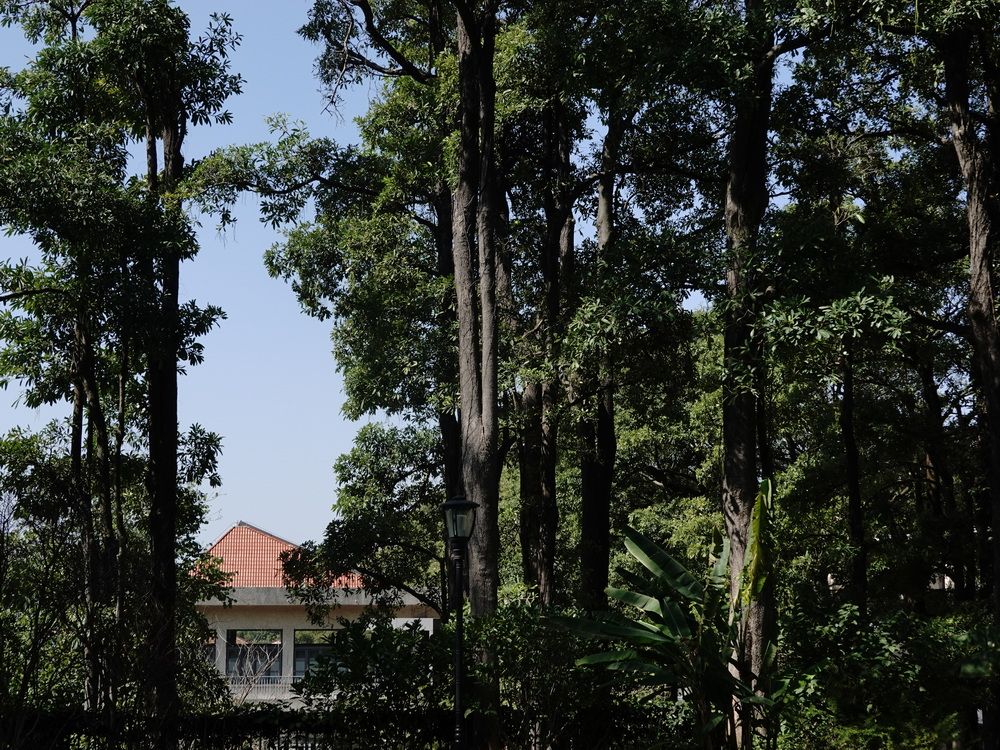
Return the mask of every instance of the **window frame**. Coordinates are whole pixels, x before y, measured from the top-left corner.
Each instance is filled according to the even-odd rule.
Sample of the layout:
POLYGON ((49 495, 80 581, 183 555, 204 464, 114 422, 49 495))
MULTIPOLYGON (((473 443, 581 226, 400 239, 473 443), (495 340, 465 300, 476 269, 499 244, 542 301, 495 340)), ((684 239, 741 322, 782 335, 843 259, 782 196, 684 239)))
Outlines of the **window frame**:
POLYGON ((243 680, 250 682, 265 684, 278 681, 283 676, 283 630, 274 628, 238 628, 226 630, 226 676, 231 680, 243 680), (241 644, 237 642, 240 638, 239 633, 277 633, 276 641, 241 644))
POLYGON ((320 657, 327 656, 332 653, 332 646, 330 639, 335 631, 334 629, 312 628, 303 628, 293 630, 293 665, 292 675, 294 680, 301 680, 309 674, 310 669, 320 657), (317 633, 326 634, 326 638, 318 642, 299 643, 299 633, 317 633), (303 668, 299 670, 300 656, 304 651, 306 655, 303 668))

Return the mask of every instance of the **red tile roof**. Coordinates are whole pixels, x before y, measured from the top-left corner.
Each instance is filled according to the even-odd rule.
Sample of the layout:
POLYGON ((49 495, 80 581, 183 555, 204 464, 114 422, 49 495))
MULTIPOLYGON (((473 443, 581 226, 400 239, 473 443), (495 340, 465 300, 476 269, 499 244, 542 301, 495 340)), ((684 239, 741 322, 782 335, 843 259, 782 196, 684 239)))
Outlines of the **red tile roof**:
MULTIPOLYGON (((284 552, 296 549, 296 545, 244 522, 240 521, 209 548, 208 554, 219 559, 221 571, 231 574, 229 585, 236 587, 283 587, 280 555, 284 552)), ((334 583, 337 588, 361 588, 359 575, 341 577, 334 583)))

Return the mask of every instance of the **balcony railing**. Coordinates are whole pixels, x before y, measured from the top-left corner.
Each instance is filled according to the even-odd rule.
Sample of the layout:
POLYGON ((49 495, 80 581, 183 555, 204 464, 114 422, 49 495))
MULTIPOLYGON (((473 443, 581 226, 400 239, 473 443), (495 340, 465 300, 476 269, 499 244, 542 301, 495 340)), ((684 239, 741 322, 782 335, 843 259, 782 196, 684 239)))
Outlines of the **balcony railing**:
POLYGON ((285 675, 281 676, 258 676, 228 675, 227 677, 232 694, 236 700, 257 701, 272 701, 288 699, 292 697, 291 686, 300 678, 285 675))

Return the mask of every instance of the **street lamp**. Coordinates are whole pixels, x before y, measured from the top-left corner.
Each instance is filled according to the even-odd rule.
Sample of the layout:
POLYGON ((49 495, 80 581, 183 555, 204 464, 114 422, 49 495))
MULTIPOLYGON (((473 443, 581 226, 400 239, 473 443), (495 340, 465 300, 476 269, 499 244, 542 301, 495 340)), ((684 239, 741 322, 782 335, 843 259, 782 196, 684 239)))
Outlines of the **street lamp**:
POLYGON ((454 589, 457 593, 455 653, 454 657, 455 689, 454 709, 455 713, 455 750, 465 750, 464 725, 464 713, 462 702, 463 663, 462 659, 463 645, 464 573, 465 552, 475 524, 477 504, 460 495, 441 505, 444 516, 447 536, 449 542, 450 558, 454 565, 454 589))

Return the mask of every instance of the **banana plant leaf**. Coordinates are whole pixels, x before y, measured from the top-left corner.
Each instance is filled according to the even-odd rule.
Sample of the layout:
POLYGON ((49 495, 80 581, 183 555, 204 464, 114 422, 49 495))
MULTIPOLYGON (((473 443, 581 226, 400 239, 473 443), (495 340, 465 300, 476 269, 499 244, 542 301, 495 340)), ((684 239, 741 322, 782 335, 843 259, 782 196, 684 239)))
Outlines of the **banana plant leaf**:
POLYGON ((630 527, 625 527, 626 548, 637 560, 660 580, 681 596, 692 601, 699 601, 704 594, 702 585, 687 569, 642 533, 630 527))
POLYGON ((638 642, 645 645, 676 646, 677 639, 650 624, 639 621, 630 621, 626 624, 609 621, 586 620, 581 618, 553 617, 549 621, 571 631, 604 639, 619 639, 628 642, 638 642))
POLYGON ((644 611, 658 616, 662 620, 665 615, 660 601, 656 598, 642 594, 638 594, 632 591, 611 587, 607 587, 606 592, 610 597, 644 611))
MULTIPOLYGON (((734 700, 768 705, 768 699, 755 694, 751 686, 740 680, 731 668, 732 657, 739 639, 739 605, 731 611, 729 574, 730 548, 728 540, 716 537, 709 569, 700 580, 664 550, 635 529, 626 528, 626 548, 645 570, 644 574, 619 568, 618 575, 629 588, 610 587, 605 590, 610 598, 639 610, 635 617, 598 620, 579 618, 549 618, 562 627, 586 635, 620 643, 624 649, 590 655, 577 661, 578 665, 598 667, 633 675, 637 685, 652 687, 657 695, 662 688, 679 689, 687 701, 711 710, 710 714, 703 714, 703 732, 711 734, 732 710, 734 700)), ((770 490, 763 486, 758 505, 761 509, 755 529, 760 548, 766 540, 770 490)), ((767 568, 765 550, 755 549, 760 566, 753 581, 758 585, 767 568)))

